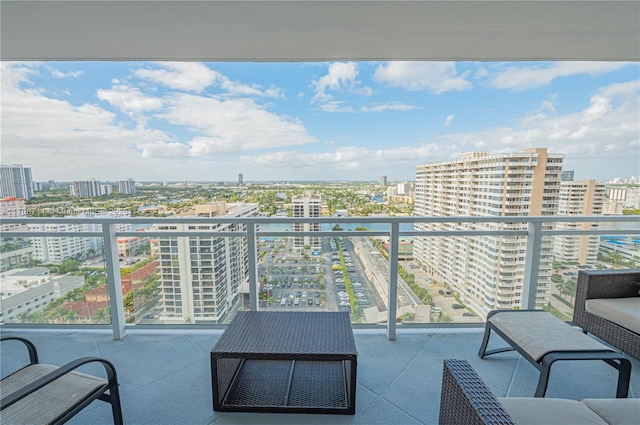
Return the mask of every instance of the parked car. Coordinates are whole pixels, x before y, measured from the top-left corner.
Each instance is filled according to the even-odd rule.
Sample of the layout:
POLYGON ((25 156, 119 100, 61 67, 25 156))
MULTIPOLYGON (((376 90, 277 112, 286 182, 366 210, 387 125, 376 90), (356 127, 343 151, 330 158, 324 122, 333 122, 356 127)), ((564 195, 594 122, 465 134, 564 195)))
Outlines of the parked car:
POLYGON ((463 309, 464 307, 463 305, 457 304, 452 304, 452 308, 455 309, 463 309))

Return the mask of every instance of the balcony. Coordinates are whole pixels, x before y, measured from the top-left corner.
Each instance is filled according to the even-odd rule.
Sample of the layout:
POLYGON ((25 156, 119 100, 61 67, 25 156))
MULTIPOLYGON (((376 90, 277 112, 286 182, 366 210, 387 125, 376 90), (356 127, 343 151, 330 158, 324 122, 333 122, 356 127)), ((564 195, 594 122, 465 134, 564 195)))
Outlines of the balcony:
MULTIPOLYGON (((525 271, 515 305, 506 297, 498 299, 510 308, 526 306, 535 307, 541 288, 546 295, 546 283, 539 285, 541 249, 546 238, 578 234, 601 235, 612 233, 611 229, 546 230, 552 222, 580 221, 616 223, 616 235, 640 235, 640 217, 569 217, 411 217, 303 218, 297 219, 254 218, 176 219, 138 218, 4 218, 2 224, 15 224, 55 222, 101 225, 103 231, 81 232, 3 232, 2 238, 33 237, 99 237, 104 245, 104 261, 109 277, 108 291, 112 314, 108 325, 4 323, 1 332, 26 336, 37 344, 43 362, 61 364, 80 355, 97 355, 113 360, 119 373, 125 422, 133 424, 235 424, 274 423, 437 424, 443 359, 460 358, 469 360, 498 396, 532 396, 539 372, 513 352, 496 355, 484 360, 477 357, 483 330, 482 317, 447 323, 398 320, 400 300, 411 299, 407 284, 398 272, 401 267, 419 272, 398 259, 400 240, 409 237, 461 241, 465 238, 522 238, 526 249, 525 271), (354 334, 359 355, 356 416, 224 413, 213 412, 209 352, 224 330, 225 324, 190 324, 178 317, 160 324, 146 324, 136 313, 132 322, 125 320, 123 294, 117 291, 120 267, 117 252, 117 236, 140 236, 141 232, 115 230, 115 223, 174 223, 174 229, 193 221, 215 221, 223 229, 231 222, 246 230, 218 231, 216 237, 235 238, 247 245, 248 283, 243 308, 263 310, 280 308, 261 304, 259 289, 261 241, 314 234, 330 240, 351 239, 362 256, 370 255, 368 262, 386 266, 376 272, 377 289, 389 299, 398 301, 386 304, 385 320, 378 323, 353 322, 354 334), (300 232, 265 230, 283 220, 324 224, 338 222, 347 229, 355 223, 386 230, 300 232), (367 240, 375 236, 389 239, 389 260, 367 249, 367 240), (407 223, 428 225, 449 224, 445 229, 425 231, 407 230, 407 223), (471 224, 475 230, 449 230, 456 224, 471 224), (507 222, 511 224, 510 230, 494 230, 507 222)), ((588 397, 611 397, 615 392, 616 372, 604 363, 582 361, 555 366, 547 396, 577 399, 588 397)), ((182 246, 191 262, 188 239, 207 244, 212 236, 210 231, 165 231, 149 229, 149 234, 166 240, 166 246, 182 246)), ((69 423, 111 424, 110 409, 96 402, 69 423)), ((178 305, 178 288, 166 286, 163 300, 166 306, 180 309, 187 301, 183 297, 178 305)), ((640 362, 632 358, 633 366, 630 397, 640 397, 640 362)), ((193 290, 193 305, 205 299, 214 301, 214 289, 204 286, 193 290)), ((18 360, 3 351, 3 374, 18 360)), ((481 303, 483 298, 469 289, 466 301, 481 303)), ((453 296, 445 294, 436 299, 438 303, 455 303, 453 296)), ((571 310, 565 305, 561 313, 570 319, 571 310)), ((178 261, 170 269, 185 270, 178 261)), ((214 288, 221 293, 230 289, 225 286, 214 288)), ((226 311, 227 305, 217 305, 219 311, 226 311)), ((450 266, 460 261, 449 259, 450 266)))
MULTIPOLYGON (((224 413, 212 411, 211 374, 209 352, 223 331, 217 329, 195 330, 131 330, 125 339, 115 341, 107 330, 81 330, 65 328, 56 330, 19 330, 11 333, 31 338, 38 347, 41 361, 58 365, 80 356, 98 355, 108 358, 115 364, 119 378, 125 424, 151 424, 155 425, 270 424, 437 424, 443 359, 452 358, 467 359, 474 367, 497 396, 533 396, 539 372, 513 352, 498 354, 482 360, 476 355, 482 339, 482 329, 399 329, 396 341, 388 341, 384 329, 358 329, 354 331, 358 357, 358 379, 355 416, 344 415, 224 413)), ((616 372, 602 361, 569 362, 554 366, 547 396, 574 399, 611 397, 615 394, 616 372)), ((95 402, 68 424, 112 425, 110 409, 105 403, 95 402)), ((630 397, 640 397, 640 361, 633 361, 630 397)), ((18 360, 2 352, 3 374, 18 360)))
MULTIPOLYGON (((126 58, 182 60, 343 60, 362 59, 461 60, 639 60, 637 2, 617 2, 616 8, 603 2, 580 1, 569 7, 565 2, 448 2, 426 1, 404 2, 401 8, 392 2, 236 2, 213 1, 183 2, 178 9, 173 2, 91 2, 80 7, 72 2, 51 1, 47 2, 2 1, 2 60, 122 60, 126 58)), ((110 279, 111 330, 72 330, 65 326, 34 330, 5 323, 1 332, 14 331, 35 339, 44 361, 60 363, 83 353, 104 355, 114 359, 120 375, 126 423, 182 424, 241 423, 436 423, 442 358, 468 358, 498 395, 530 395, 536 372, 510 353, 483 362, 475 356, 481 337, 478 327, 467 329, 463 323, 441 328, 426 326, 420 329, 397 325, 392 303, 388 324, 369 330, 356 327, 356 343, 361 356, 356 417, 281 415, 216 414, 212 413, 207 354, 222 330, 203 330, 193 325, 187 331, 164 326, 125 325, 121 295, 110 279)), ((548 395, 565 397, 610 396, 611 388, 594 388, 592 382, 611 382, 610 368, 589 365, 589 376, 577 366, 558 373, 556 383, 552 380, 548 395)), ((540 244, 543 234, 539 221, 530 220, 525 229, 510 235, 528 235, 527 257, 523 292, 526 304, 535 303, 540 244)), ((401 234, 396 223, 388 223, 392 249, 387 278, 389 296, 395 299, 398 289, 397 239, 401 234)), ((248 308, 258 308, 257 249, 249 250, 250 286, 248 308)), ((107 409, 100 408, 74 419, 71 423, 111 423, 107 409)), ((113 252, 117 234, 107 221, 106 231, 93 233, 106 241, 106 252, 113 252)), ((115 279, 118 274, 117 256, 106 255, 109 276, 115 279)), ((638 398, 638 362, 634 363, 631 395, 638 398)), ((467 237, 464 233, 431 233, 430 237, 467 237)))

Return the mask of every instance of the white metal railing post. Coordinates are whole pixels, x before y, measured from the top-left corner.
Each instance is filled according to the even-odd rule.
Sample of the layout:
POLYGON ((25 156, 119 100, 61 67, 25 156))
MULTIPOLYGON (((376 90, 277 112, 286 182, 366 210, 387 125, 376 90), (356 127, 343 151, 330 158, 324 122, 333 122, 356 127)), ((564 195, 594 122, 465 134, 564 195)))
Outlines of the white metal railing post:
POLYGON ((251 223, 247 225, 247 235, 249 279, 249 291, 250 311, 258 311, 258 279, 257 246, 258 246, 256 238, 256 223, 251 223))
POLYGON ((120 272, 118 251, 117 250, 117 238, 115 224, 110 224, 102 223, 103 238, 104 244, 104 252, 107 275, 107 288, 109 296, 109 303, 111 310, 111 316, 113 332, 113 338, 116 340, 122 339, 126 334, 125 327, 126 321, 125 319, 121 277, 120 272))
POLYGON ((387 331, 388 340, 395 340, 396 336, 397 297, 398 291, 398 258, 399 236, 399 222, 392 222, 390 228, 389 271, 388 304, 387 331))
POLYGON ((522 308, 527 309, 534 309, 536 306, 538 280, 539 276, 541 248, 542 242, 542 222, 529 222, 527 229, 528 233, 526 249, 526 260, 524 276, 522 299, 522 308))

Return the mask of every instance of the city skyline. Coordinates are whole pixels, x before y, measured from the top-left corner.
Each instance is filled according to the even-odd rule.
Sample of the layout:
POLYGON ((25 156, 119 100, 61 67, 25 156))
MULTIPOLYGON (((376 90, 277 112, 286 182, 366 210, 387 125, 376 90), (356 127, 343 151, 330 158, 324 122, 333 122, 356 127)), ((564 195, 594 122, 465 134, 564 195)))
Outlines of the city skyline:
POLYGON ((386 174, 390 181, 414 181, 417 165, 457 159, 465 152, 478 151, 500 154, 538 148, 565 155, 564 168, 575 170, 575 179, 608 180, 640 175, 639 63, 575 62, 529 62, 507 63, 442 62, 226 63, 107 62, 2 62, 2 164, 18 163, 33 169, 33 181, 118 180, 130 177, 137 181, 233 181, 240 172, 246 181, 374 181, 386 174))

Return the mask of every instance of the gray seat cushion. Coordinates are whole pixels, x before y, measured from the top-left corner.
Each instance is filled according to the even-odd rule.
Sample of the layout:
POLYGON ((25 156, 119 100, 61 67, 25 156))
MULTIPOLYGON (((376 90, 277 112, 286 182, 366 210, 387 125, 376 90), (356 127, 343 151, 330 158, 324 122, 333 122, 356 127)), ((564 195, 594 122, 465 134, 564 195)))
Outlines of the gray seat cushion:
POLYGON ((585 335, 580 331, 547 312, 543 311, 506 311, 496 313, 488 319, 491 323, 511 338, 520 347, 538 362, 548 353, 562 351, 568 352, 585 351, 614 351, 610 348, 592 338, 585 335))
POLYGON ((581 402, 601 417, 610 425, 638 425, 640 422, 640 399, 636 398, 631 398, 621 399, 618 398, 614 399, 586 399, 581 402))
POLYGON ((585 310, 590 313, 594 314, 604 319, 617 324, 640 335, 640 297, 627 297, 629 298, 590 299, 585 301, 585 310))
POLYGON ((497 398, 517 425, 551 425, 555 424, 564 425, 608 425, 606 422, 584 404, 575 400, 548 398, 497 398))

